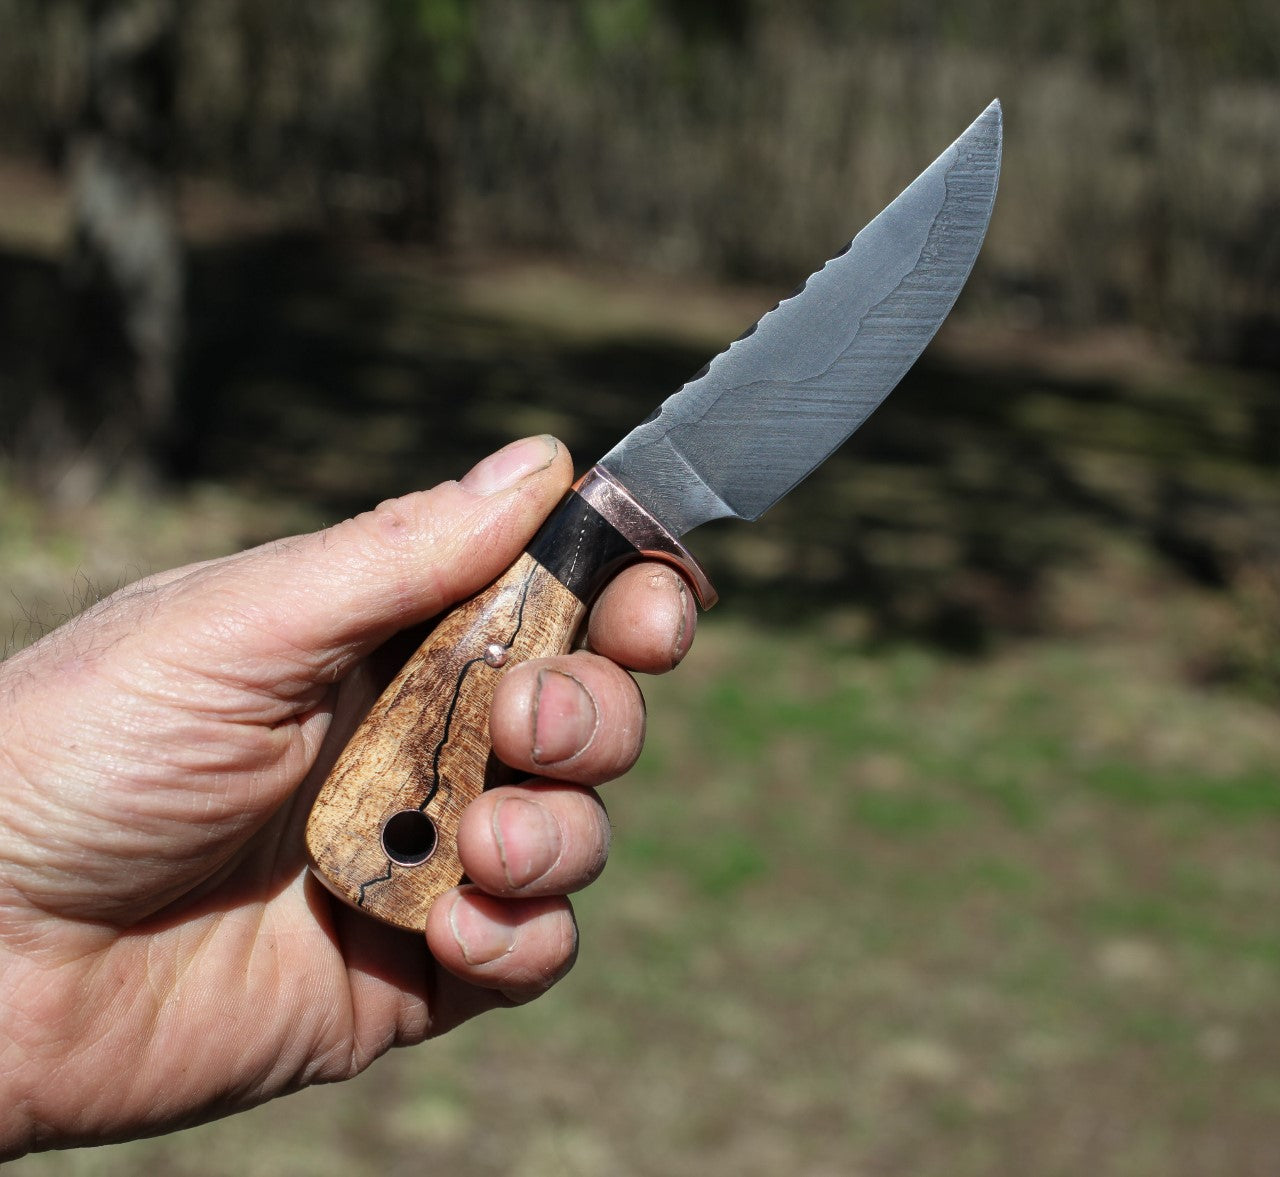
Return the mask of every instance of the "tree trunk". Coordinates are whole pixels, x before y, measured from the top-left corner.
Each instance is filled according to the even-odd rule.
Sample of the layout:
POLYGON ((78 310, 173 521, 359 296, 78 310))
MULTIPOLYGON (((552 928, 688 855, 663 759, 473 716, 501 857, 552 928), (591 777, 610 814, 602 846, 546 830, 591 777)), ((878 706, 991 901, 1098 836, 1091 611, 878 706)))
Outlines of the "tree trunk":
POLYGON ((90 494, 106 480, 119 477, 151 483, 165 473, 176 424, 175 390, 182 334, 184 272, 174 188, 178 0, 88 0, 86 97, 79 127, 72 138, 69 157, 73 189, 74 230, 68 272, 73 310, 67 357, 68 395, 60 421, 49 425, 64 432, 68 462, 61 480, 63 492, 73 497, 90 494))

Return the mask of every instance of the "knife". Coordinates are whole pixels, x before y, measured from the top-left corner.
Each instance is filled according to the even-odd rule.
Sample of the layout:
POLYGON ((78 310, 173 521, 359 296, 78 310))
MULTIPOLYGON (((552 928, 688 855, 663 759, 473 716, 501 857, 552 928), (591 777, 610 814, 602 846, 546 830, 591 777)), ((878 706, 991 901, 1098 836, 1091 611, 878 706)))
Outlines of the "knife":
POLYGON ((488 714, 497 681, 516 662, 568 652, 594 595, 622 565, 640 558, 667 561, 684 574, 704 609, 714 603, 716 592, 680 538, 703 522, 727 516, 754 521, 824 460, 863 423, 912 366, 952 308, 981 248, 994 202, 1001 160, 1002 114, 997 100, 841 252, 667 400, 578 481, 517 562, 493 584, 445 616, 379 699, 340 756, 314 803, 305 834, 312 870, 335 895, 379 920, 421 932, 432 901, 463 878, 455 843, 462 811, 498 774, 489 743, 488 714))

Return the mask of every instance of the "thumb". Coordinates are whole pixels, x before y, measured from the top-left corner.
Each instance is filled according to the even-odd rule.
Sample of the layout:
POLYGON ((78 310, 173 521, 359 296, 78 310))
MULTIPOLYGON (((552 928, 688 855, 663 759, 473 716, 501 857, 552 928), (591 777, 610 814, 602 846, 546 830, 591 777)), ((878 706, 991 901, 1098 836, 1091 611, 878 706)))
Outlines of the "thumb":
MULTIPOLYGON (((400 630, 421 623, 491 582, 515 560, 572 480, 572 465, 565 447, 549 436, 520 440, 485 458, 460 480, 384 502, 371 511, 310 535, 277 542, 204 568, 170 588, 180 597, 192 593, 190 605, 209 621, 204 636, 214 641, 222 659, 252 686, 254 664, 277 667, 282 659, 297 668, 301 685, 336 681, 358 660, 400 630)), ((275 677, 261 685, 277 691, 285 684, 275 677)))

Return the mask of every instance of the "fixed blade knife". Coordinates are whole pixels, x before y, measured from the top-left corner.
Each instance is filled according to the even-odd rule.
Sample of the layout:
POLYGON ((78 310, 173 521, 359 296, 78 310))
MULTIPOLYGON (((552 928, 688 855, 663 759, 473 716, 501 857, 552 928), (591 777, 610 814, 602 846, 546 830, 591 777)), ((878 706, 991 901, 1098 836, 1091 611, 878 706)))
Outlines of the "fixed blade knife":
POLYGON ((339 757, 314 803, 305 834, 312 869, 333 894, 372 916, 408 930, 422 931, 432 901, 463 878, 456 842, 462 812, 494 776, 487 717, 501 674, 520 661, 568 652, 596 592, 626 563, 644 558, 670 562, 685 576, 704 609, 715 602, 714 588, 680 539, 699 524, 718 518, 757 519, 823 461, 863 423, 909 370, 951 310, 980 250, 993 207, 1001 161, 1002 113, 997 100, 846 247, 668 399, 581 478, 516 563, 493 584, 445 616, 379 699, 339 757))

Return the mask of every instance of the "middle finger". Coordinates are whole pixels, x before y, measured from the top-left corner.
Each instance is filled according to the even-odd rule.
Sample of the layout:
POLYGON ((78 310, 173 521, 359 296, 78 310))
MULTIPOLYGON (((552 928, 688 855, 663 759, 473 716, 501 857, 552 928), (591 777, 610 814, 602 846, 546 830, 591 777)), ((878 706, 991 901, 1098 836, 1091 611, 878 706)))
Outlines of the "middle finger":
POLYGON ((596 784, 618 777, 631 768, 642 749, 645 729, 645 709, 641 692, 632 677, 609 660, 584 650, 570 655, 533 661, 513 668, 496 686, 491 715, 491 737, 496 756, 507 766, 523 772, 583 784, 596 784))

